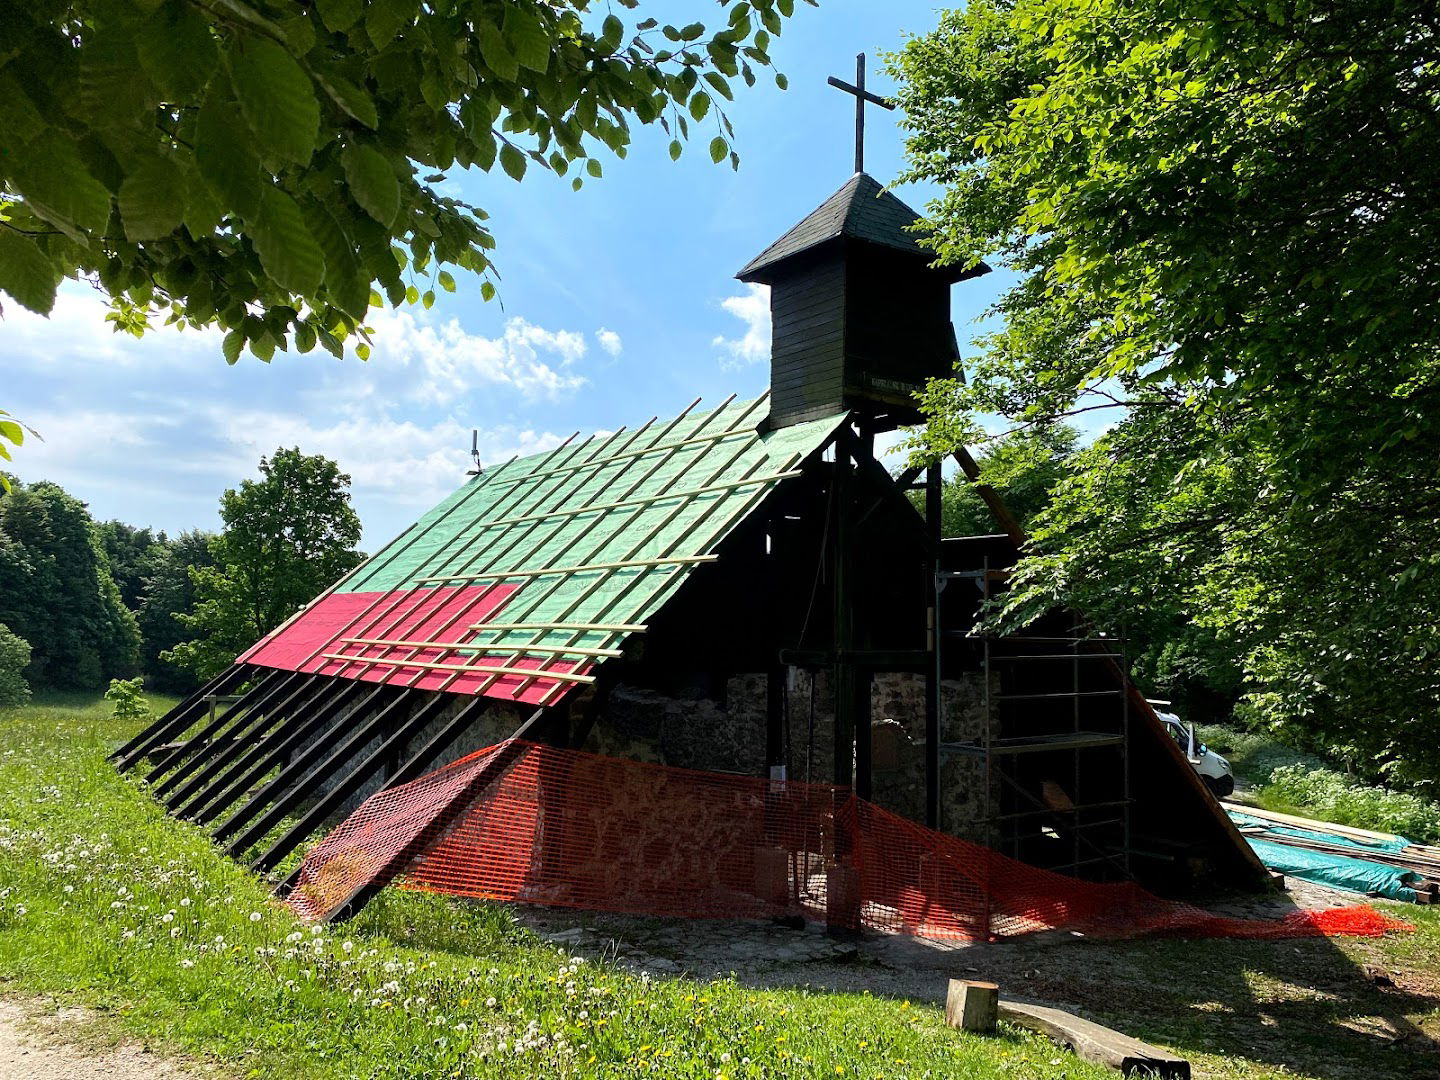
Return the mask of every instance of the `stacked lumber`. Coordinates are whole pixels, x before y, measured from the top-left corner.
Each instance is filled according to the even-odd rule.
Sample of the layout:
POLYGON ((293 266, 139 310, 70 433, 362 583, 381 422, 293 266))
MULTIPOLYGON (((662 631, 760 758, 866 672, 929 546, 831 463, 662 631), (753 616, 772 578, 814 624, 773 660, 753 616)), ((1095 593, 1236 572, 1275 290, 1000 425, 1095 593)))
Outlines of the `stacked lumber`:
POLYGON ((1225 809, 1264 821, 1317 833, 1330 834, 1341 839, 1333 844, 1321 839, 1241 826, 1240 832, 1261 835, 1268 841, 1298 848, 1375 862, 1413 873, 1419 880, 1415 890, 1417 903, 1440 903, 1440 847, 1412 843, 1397 835, 1352 827, 1266 810, 1240 803, 1224 802, 1225 809), (1348 840, 1364 845, 1363 850, 1342 841, 1348 840))

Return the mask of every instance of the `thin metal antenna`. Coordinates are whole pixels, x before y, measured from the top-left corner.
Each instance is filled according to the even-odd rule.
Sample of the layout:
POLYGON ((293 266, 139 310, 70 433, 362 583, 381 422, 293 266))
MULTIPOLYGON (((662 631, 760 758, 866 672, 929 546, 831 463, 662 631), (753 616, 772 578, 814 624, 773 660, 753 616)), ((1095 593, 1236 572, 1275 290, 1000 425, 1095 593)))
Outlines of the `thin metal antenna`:
POLYGON ((467 473, 467 475, 480 475, 482 471, 480 457, 478 449, 478 429, 472 429, 472 446, 470 451, 474 468, 467 473))

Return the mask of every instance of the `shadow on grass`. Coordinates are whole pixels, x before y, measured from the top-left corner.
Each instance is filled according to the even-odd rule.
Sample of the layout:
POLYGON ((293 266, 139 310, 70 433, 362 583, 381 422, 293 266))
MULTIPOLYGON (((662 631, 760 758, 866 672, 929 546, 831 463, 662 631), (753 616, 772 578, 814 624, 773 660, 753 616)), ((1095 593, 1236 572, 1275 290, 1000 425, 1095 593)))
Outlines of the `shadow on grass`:
MULTIPOLYGON (((663 919, 451 900, 392 892, 358 920, 367 929, 414 947, 482 957, 546 938, 592 959, 617 959, 633 968, 705 979, 726 974, 757 990, 798 987, 942 1003, 949 977, 976 978, 999 982, 1003 996, 1061 1005, 1141 1039, 1169 1046, 1195 1060, 1199 1076, 1302 1075, 1335 1080, 1381 1076, 1415 1080, 1440 1078, 1440 1054, 1426 1029, 1440 1032, 1440 975, 1425 960, 1440 953, 1440 917, 1416 908, 1417 933, 1364 942, 1311 938, 1267 940, 1211 939, 1148 939, 1109 942, 1056 931, 993 944, 940 945, 901 936, 867 935, 857 942, 836 944, 816 925, 794 930, 768 922, 663 919)), ((1264 904, 1266 918, 1285 914, 1286 901, 1264 904)))

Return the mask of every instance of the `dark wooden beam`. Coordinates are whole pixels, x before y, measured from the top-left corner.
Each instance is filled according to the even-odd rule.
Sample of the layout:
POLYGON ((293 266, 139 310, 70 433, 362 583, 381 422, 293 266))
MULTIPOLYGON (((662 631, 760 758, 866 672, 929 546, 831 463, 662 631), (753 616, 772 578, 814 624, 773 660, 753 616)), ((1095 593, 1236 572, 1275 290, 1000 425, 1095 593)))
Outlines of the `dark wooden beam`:
POLYGON ((345 723, 332 724, 324 730, 303 750, 284 765, 276 776, 264 785, 212 832, 218 842, 226 843, 244 828, 245 845, 231 845, 228 852, 234 857, 260 839, 284 817, 284 813, 273 814, 274 806, 293 797, 296 802, 301 798, 306 781, 316 766, 350 730, 369 727, 368 721, 387 714, 390 707, 407 695, 402 689, 381 685, 345 723), (247 828, 257 817, 266 823, 263 828, 247 828))
POLYGON ((161 778, 182 764, 191 756, 204 748, 215 734, 234 721, 254 709, 265 708, 279 695, 302 678, 299 673, 275 670, 265 676, 258 685, 228 706, 195 734, 166 754, 160 757, 146 777, 146 783, 158 784, 161 778))
POLYGON ((181 767, 164 780, 152 793, 156 797, 165 799, 167 809, 173 811, 204 786, 230 762, 245 752, 261 734, 307 706, 321 688, 324 676, 306 675, 282 698, 273 706, 262 710, 252 709, 227 731, 204 746, 181 767))
POLYGON ((255 669, 247 665, 233 665, 207 683, 158 720, 111 754, 110 758, 121 771, 126 771, 155 748, 182 734, 206 712, 209 695, 224 693, 245 681, 255 669))
MULTIPOLYGON (((253 870, 263 873, 272 869, 321 825, 368 781, 383 770, 394 774, 395 768, 385 768, 442 711, 454 703, 454 697, 446 694, 435 694, 379 743, 378 747, 359 761, 347 772, 326 770, 331 784, 305 811, 294 824, 250 865, 253 870)), ((326 765, 335 761, 333 756, 326 765)))
POLYGON ((356 711, 363 712, 369 701, 381 694, 382 686, 361 681, 331 678, 323 699, 306 710, 293 716, 262 739, 226 772, 176 811, 176 816, 202 824, 212 823, 270 773, 286 764, 290 754, 321 734, 337 715, 363 694, 368 694, 367 701, 360 704, 356 711))
POLYGON ((941 642, 938 632, 940 612, 940 595, 937 575, 941 568, 939 556, 943 534, 943 485, 941 468, 938 462, 927 467, 925 483, 925 516, 932 543, 930 558, 926 561, 927 633, 927 647, 930 657, 925 676, 925 752, 926 826, 938 830, 940 823, 940 753, 943 680, 941 642))

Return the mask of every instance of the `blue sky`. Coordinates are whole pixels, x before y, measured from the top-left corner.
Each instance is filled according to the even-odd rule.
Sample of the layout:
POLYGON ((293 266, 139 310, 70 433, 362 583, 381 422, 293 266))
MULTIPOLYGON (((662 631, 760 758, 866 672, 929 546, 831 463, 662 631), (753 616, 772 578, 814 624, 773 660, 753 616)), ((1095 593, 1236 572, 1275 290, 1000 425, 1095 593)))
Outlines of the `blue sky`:
MULTIPOLYGON (((217 334, 158 330, 139 341, 110 333, 102 300, 86 286, 68 282, 49 321, 7 306, 0 328, 0 361, 6 374, 0 405, 41 432, 18 453, 14 469, 24 480, 52 479, 89 503, 94 516, 166 529, 216 528, 219 493, 254 473, 259 457, 282 445, 331 456, 351 475, 367 548, 373 550, 464 479, 473 427, 487 463, 548 447, 574 431, 609 430, 677 412, 698 395, 716 403, 730 393, 753 396, 766 387, 769 322, 766 300, 732 278, 736 270, 840 186, 853 170, 853 99, 826 85, 827 74, 852 79, 856 52, 869 53, 872 90, 890 89, 877 55, 935 26, 936 7, 907 0, 827 0, 820 9, 800 5, 772 52, 791 85, 782 93, 765 77, 728 107, 742 160, 739 172, 708 162, 708 131, 675 163, 658 128, 641 129, 626 161, 606 160, 605 176, 574 193, 569 182, 533 169, 519 185, 499 171, 451 174, 458 193, 491 212, 502 280, 500 303, 482 303, 476 279, 460 274, 457 294, 441 293, 434 307, 375 314, 376 344, 370 361, 279 353, 268 366, 247 355, 234 369, 224 365, 217 334)), ((903 168, 903 136, 894 115, 871 109, 866 170, 887 183, 903 168)), ((953 315, 963 341, 974 330, 966 325, 996 297, 1004 280, 994 275, 955 286, 953 315)), ((642 4, 677 22, 716 16, 713 3, 642 4)), ((935 191, 907 186, 896 193, 919 209, 935 191)))

